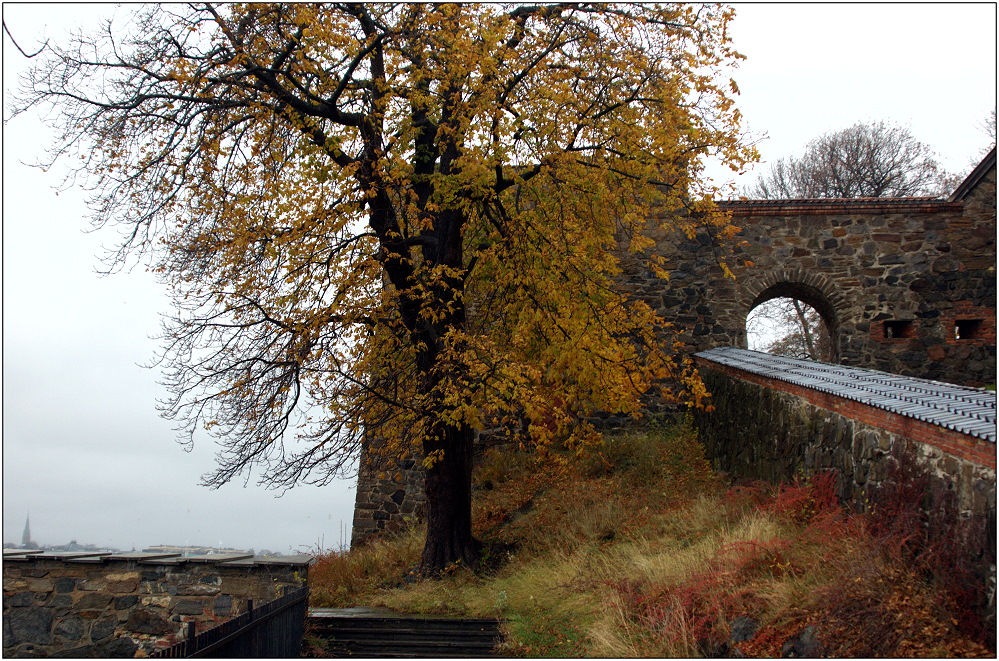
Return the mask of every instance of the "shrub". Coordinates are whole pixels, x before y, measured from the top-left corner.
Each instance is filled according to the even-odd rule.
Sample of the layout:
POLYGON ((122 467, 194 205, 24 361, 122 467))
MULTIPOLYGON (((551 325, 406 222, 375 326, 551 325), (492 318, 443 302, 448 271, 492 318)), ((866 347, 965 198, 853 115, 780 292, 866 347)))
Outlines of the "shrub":
POLYGON ((593 478, 616 476, 626 487, 646 489, 654 485, 671 499, 685 499, 691 494, 721 486, 719 478, 712 469, 689 418, 684 418, 678 421, 650 423, 643 431, 631 431, 607 436, 598 451, 590 453, 580 461, 578 470, 581 476, 593 478))
POLYGON ((419 561, 423 540, 423 530, 414 527, 398 535, 382 539, 375 539, 363 546, 345 551, 334 551, 318 555, 310 567, 310 605, 316 607, 343 607, 356 605, 357 596, 376 588, 398 587, 408 578, 419 561))

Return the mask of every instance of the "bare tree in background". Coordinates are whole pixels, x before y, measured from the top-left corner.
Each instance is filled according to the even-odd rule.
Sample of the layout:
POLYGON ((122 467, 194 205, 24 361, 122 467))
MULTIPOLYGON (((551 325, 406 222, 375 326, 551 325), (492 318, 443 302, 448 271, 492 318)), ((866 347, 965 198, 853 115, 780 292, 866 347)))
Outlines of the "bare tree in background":
POLYGON ((996 109, 993 109, 987 117, 982 122, 979 127, 990 139, 990 145, 982 150, 983 155, 996 146, 997 126, 997 118, 996 109))
POLYGON ((941 195, 948 193, 960 182, 960 178, 945 171, 938 162, 936 154, 930 147, 916 139, 907 128, 881 121, 871 124, 861 122, 847 129, 825 134, 811 141, 800 158, 780 159, 746 191, 747 197, 769 199, 886 197, 941 195))
POLYGON ((770 354, 811 360, 828 361, 832 359, 832 343, 830 333, 818 312, 810 306, 794 298, 788 297, 780 297, 766 301, 755 308, 747 319, 747 334, 758 337, 763 341, 757 347, 770 354))

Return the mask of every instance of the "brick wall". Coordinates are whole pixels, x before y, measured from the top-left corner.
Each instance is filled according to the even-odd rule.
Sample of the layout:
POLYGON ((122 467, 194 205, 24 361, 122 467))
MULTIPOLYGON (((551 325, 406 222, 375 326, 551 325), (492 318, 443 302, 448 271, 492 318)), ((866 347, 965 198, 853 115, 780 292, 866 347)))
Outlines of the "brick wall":
POLYGON ((246 611, 249 598, 260 604, 283 595, 285 589, 307 584, 308 557, 244 559, 225 562, 203 556, 200 560, 154 557, 149 554, 123 554, 104 558, 43 555, 12 556, 5 552, 3 571, 3 652, 5 657, 45 656, 98 657, 146 656, 149 651, 171 645, 185 637, 189 622, 195 622, 199 633, 246 611))

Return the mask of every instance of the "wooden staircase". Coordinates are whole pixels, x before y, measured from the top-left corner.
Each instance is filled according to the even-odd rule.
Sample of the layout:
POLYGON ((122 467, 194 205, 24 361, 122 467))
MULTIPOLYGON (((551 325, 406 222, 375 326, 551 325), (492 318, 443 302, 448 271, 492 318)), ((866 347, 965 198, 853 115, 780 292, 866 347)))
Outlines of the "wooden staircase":
POLYGON ((421 615, 400 614, 385 610, 361 608, 337 609, 314 608, 309 610, 306 627, 309 635, 322 639, 327 653, 334 657, 401 658, 485 658, 497 656, 495 648, 502 640, 498 619, 461 618, 421 615))

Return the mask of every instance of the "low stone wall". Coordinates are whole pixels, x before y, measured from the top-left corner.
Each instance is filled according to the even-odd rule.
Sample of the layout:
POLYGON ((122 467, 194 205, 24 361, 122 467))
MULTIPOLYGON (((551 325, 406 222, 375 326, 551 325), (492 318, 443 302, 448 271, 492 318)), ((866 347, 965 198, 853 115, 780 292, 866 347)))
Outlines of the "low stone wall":
POLYGON ((962 512, 994 517, 996 506, 996 447, 993 443, 863 404, 752 374, 733 375, 725 366, 702 363, 700 371, 717 410, 696 413, 699 436, 716 468, 736 477, 776 482, 828 469, 837 470, 840 499, 863 504, 872 486, 880 483, 887 475, 890 459, 911 452, 946 489, 955 491, 962 512))
POLYGON ((187 636, 188 622, 195 622, 199 633, 247 611, 248 599, 261 604, 281 596, 286 589, 301 587, 307 583, 309 557, 302 556, 271 558, 217 556, 184 557, 142 553, 96 556, 75 554, 13 554, 5 551, 3 569, 3 656, 8 657, 45 656, 94 657, 144 657, 154 650, 171 645, 187 636))

